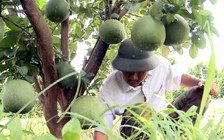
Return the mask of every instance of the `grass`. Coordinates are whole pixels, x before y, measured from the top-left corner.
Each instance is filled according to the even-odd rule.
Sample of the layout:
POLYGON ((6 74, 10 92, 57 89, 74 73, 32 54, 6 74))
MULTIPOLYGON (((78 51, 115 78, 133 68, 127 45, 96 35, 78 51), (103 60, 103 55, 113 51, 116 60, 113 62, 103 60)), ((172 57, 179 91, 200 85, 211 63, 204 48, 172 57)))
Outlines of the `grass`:
MULTIPOLYGON (((223 119, 224 106, 223 105, 224 99, 214 99, 210 104, 202 120, 201 119, 201 124, 200 129, 203 135, 207 136, 208 140, 209 139, 219 140, 220 138, 224 138, 224 121, 220 119, 223 119), (211 135, 212 133, 216 133, 216 135, 211 135), (206 131, 206 135, 204 134, 206 131)), ((39 116, 40 114, 39 115, 35 115, 29 114, 27 118, 24 117, 24 116, 20 119, 23 132, 23 140, 31 140, 35 137, 45 134, 49 134, 49 131, 46 125, 45 119, 44 118, 39 116), (33 116, 30 118, 28 117, 33 116)), ((119 137, 119 126, 120 120, 119 116, 117 120, 115 120, 116 125, 111 132, 111 136, 116 139, 119 137)), ((82 130, 81 134, 80 135, 82 138, 87 136, 91 139, 93 139, 93 129, 88 129, 90 130, 82 130)), ((5 117, 0 120, 0 125, 2 126, 7 123, 9 117, 5 117)), ((6 129, 0 133, 9 138, 10 134, 9 130, 7 129, 6 129)), ((155 135, 156 138, 161 137, 159 139, 163 140, 163 137, 158 135, 164 133, 160 131, 162 130, 158 130, 155 135)), ((186 124, 178 124, 186 127, 187 127, 186 124)), ((190 140, 192 138, 186 137, 186 140, 190 140)), ((180 140, 185 139, 183 136, 180 140)), ((154 123, 153 126, 154 126, 158 125, 154 123)), ((190 132, 189 130, 189 134, 191 134, 190 132)), ((189 128, 191 129, 190 125, 189 128)), ((171 130, 170 133, 172 133, 171 130)), ((178 139, 178 137, 175 138, 178 139)))

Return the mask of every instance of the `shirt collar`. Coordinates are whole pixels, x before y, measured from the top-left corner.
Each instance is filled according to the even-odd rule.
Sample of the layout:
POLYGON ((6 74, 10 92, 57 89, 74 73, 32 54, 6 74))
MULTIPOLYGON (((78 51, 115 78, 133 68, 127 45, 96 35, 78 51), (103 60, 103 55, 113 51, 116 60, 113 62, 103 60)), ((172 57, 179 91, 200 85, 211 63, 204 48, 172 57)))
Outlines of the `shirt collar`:
POLYGON ((143 84, 139 86, 135 87, 130 86, 123 78, 123 75, 121 71, 122 86, 122 87, 126 94, 128 91, 134 90, 135 91, 140 89, 145 82, 146 79, 152 75, 152 71, 148 71, 148 76, 143 80, 143 84))

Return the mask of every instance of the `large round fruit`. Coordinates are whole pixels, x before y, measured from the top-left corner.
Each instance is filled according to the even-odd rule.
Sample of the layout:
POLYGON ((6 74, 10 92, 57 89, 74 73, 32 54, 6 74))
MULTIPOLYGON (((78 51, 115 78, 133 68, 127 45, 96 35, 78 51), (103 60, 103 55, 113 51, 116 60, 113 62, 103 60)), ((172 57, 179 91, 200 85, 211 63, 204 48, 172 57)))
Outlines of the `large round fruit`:
POLYGON ((142 17, 135 22, 131 30, 131 38, 136 47, 142 50, 151 51, 155 50, 164 43, 165 39, 165 30, 164 26, 162 22, 154 18, 150 15, 149 15, 142 17))
POLYGON ((51 21, 54 22, 58 23, 62 22, 67 19, 67 18, 69 15, 69 4, 64 0, 49 0, 46 5, 45 10, 46 17, 51 21))
MULTIPOLYGON (((104 107, 102 102, 95 97, 95 96, 84 95, 79 97, 75 100, 75 101, 71 108, 71 112, 79 114, 84 117, 88 118, 89 119, 97 122, 98 118, 102 116, 104 111, 104 107)), ((92 128, 97 126, 95 125, 93 125, 92 122, 89 121, 81 117, 78 117, 79 120, 81 124, 82 128, 83 129, 87 129, 92 128)))
POLYGON ((4 36, 5 30, 5 25, 3 20, 0 16, 0 42, 1 42, 4 36))
MULTIPOLYGON (((141 129, 143 129, 140 127, 144 126, 142 119, 138 119, 141 117, 146 120, 143 121, 152 121, 152 116, 153 110, 150 104, 146 103, 138 103, 134 105, 133 105, 129 108, 125 110, 122 120, 121 125, 121 135, 125 138, 136 135, 137 136, 133 139, 141 139, 146 138, 144 139, 149 139, 147 135, 142 132, 139 132, 139 130, 133 127, 137 127, 141 129)), ((145 131, 147 131, 146 129, 145 131)))
POLYGON ((119 43, 125 38, 126 34, 124 26, 120 21, 114 19, 111 19, 107 20, 103 23, 101 25, 99 31, 99 35, 101 39, 105 42, 109 44, 115 44, 119 43))
MULTIPOLYGON (((61 78, 73 72, 75 72, 75 70, 71 65, 70 63, 66 62, 60 62, 55 66, 57 66, 58 74, 59 78, 61 78)), ((76 74, 75 74, 71 76, 70 76, 63 80, 59 82, 59 84, 61 87, 67 89, 65 88, 69 88, 76 85, 78 82, 78 78, 76 74)))
POLYGON ((21 80, 17 79, 16 80, 12 80, 6 83, 3 87, 1 93, 3 97, 2 98, 3 106, 5 111, 7 112, 11 112, 15 113, 17 112, 25 105, 29 102, 32 102, 22 110, 21 113, 26 113, 32 110, 32 109, 35 104, 35 91, 32 85, 26 81, 25 80, 21 80))
POLYGON ((165 24, 166 34, 166 39, 164 43, 166 45, 177 45, 182 43, 188 38, 190 29, 189 28, 187 21, 181 16, 177 14, 175 14, 174 17, 175 18, 173 22, 168 23, 168 22, 165 21, 167 20, 163 20, 164 26, 165 24))

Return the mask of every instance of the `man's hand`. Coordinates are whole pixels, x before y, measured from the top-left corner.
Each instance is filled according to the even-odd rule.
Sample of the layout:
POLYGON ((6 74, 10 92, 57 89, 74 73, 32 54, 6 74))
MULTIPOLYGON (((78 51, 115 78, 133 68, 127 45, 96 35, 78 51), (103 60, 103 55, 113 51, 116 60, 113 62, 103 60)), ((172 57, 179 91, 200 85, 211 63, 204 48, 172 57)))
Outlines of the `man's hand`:
POLYGON ((98 131, 94 131, 94 140, 108 140, 107 134, 106 136, 104 133, 98 131))
MULTIPOLYGON (((210 91, 210 95, 215 96, 219 95, 218 94, 218 91, 215 83, 212 83, 212 85, 210 91)), ((198 86, 203 87, 205 85, 205 81, 200 81, 198 84, 198 86)))

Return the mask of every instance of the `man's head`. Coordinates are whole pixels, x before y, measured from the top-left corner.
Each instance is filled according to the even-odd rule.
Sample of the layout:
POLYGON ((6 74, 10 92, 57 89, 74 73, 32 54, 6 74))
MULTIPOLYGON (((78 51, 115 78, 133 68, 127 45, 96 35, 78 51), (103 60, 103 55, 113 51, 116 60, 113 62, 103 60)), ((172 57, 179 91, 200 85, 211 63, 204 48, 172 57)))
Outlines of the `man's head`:
POLYGON ((131 86, 135 87, 141 84, 142 82, 148 75, 147 71, 154 69, 159 63, 159 58, 151 52, 147 51, 140 50, 136 48, 131 40, 132 39, 125 39, 121 44, 119 48, 117 56, 115 58, 112 63, 113 67, 123 72, 123 77, 126 82, 131 86))
POLYGON ((137 86, 141 85, 142 81, 148 76, 148 71, 140 72, 128 72, 122 71, 123 75, 123 78, 129 85, 133 87, 137 87, 137 86))
POLYGON ((149 51, 144 51, 137 48, 134 45, 130 38, 125 40, 121 43, 121 44, 119 48, 117 56, 115 58, 112 63, 113 67, 121 71, 132 72, 142 72, 151 70, 155 68, 159 63, 159 58, 151 52, 149 51))

